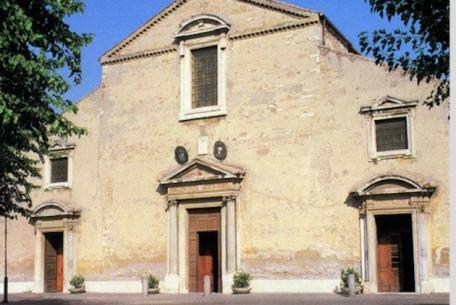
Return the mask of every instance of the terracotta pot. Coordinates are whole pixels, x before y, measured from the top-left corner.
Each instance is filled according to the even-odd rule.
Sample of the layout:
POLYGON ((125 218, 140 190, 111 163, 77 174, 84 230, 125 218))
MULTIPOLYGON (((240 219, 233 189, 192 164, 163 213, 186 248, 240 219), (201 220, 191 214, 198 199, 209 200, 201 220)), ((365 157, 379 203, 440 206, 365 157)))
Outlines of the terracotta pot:
POLYGON ((160 288, 148 288, 148 294, 155 294, 159 293, 160 288))
POLYGON ((86 292, 84 287, 80 287, 82 288, 71 288, 67 289, 69 290, 71 294, 79 294, 84 293, 86 292))
POLYGON ((245 287, 241 288, 237 287, 232 287, 233 294, 246 294, 250 293, 250 292, 252 289, 252 287, 245 287))

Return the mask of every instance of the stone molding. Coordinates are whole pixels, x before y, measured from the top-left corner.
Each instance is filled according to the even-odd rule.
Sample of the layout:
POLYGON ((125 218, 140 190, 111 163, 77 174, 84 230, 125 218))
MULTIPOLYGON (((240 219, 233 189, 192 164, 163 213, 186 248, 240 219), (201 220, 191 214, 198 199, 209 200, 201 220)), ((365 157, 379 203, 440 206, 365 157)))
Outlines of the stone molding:
POLYGON ((35 223, 39 220, 54 219, 76 219, 80 217, 81 211, 80 209, 72 208, 67 207, 65 204, 55 201, 47 201, 40 204, 33 209, 30 218, 31 223, 35 223))
MULTIPOLYGON (((123 49, 154 26, 160 22, 190 0, 176 0, 146 22, 136 30, 101 56, 100 61, 103 64, 111 58, 115 56, 123 49)), ((268 0, 235 0, 237 1, 249 4, 266 9, 280 12, 299 18, 309 18, 311 14, 317 15, 319 13, 309 10, 289 4, 268 0)))
POLYGON ((382 175, 369 180, 353 190, 349 195, 357 202, 360 214, 359 220, 360 224, 361 272, 366 292, 378 292, 378 285, 377 256, 376 252, 377 246, 376 223, 375 216, 380 215, 388 215, 409 214, 411 218, 414 249, 413 262, 414 262, 415 292, 420 293, 428 293, 434 290, 429 281, 430 270, 429 265, 430 241, 428 237, 431 198, 437 187, 428 183, 418 182, 409 178, 397 175, 382 175))
POLYGON ((201 14, 192 17, 188 20, 182 23, 178 31, 174 36, 177 40, 184 39, 182 40, 188 39, 199 36, 208 35, 218 32, 228 32, 231 26, 225 21, 221 18, 215 15, 205 14, 201 14))
POLYGON ((405 195, 420 198, 428 198, 421 201, 428 201, 438 187, 429 183, 419 183, 407 177, 391 174, 387 175, 381 175, 369 180, 369 181, 354 189, 351 193, 352 197, 362 201, 368 202, 372 198, 391 195, 405 195), (394 188, 392 187, 384 189, 381 189, 377 187, 387 183, 396 184, 399 186, 394 188))
MULTIPOLYGON (((260 29, 252 30, 238 33, 234 33, 227 35, 227 39, 230 41, 240 40, 258 37, 285 31, 294 30, 317 24, 320 22, 317 20, 313 20, 311 21, 299 22, 295 22, 273 27, 267 27, 260 29)), ((154 49, 138 52, 133 53, 125 55, 116 55, 114 54, 108 57, 103 57, 99 60, 102 65, 109 65, 132 60, 159 56, 168 54, 178 52, 178 47, 172 46, 167 48, 154 49)))
POLYGON ((415 109, 418 103, 416 100, 411 101, 407 101, 390 96, 385 96, 373 105, 361 107, 359 113, 364 116, 367 130, 368 153, 371 162, 376 162, 384 159, 399 158, 414 158, 415 154, 414 125, 415 109), (407 135, 407 139, 408 147, 405 149, 382 151, 377 151, 376 140, 376 122, 397 118, 406 119, 407 135))

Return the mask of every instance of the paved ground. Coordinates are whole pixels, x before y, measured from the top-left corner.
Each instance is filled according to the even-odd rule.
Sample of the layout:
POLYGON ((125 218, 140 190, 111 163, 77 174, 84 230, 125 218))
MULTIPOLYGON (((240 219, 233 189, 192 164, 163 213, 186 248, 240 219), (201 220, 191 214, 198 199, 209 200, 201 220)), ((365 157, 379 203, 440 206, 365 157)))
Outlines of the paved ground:
MULTIPOLYGON (((346 297, 334 294, 260 294, 238 295, 227 295, 215 294, 205 297, 200 294, 190 294, 168 295, 161 294, 144 297, 136 294, 84 294, 80 295, 58 294, 15 294, 9 296, 10 304, 21 305, 123 305, 175 305, 203 305, 207 304, 220 305, 252 305, 256 304, 275 305, 360 305, 368 304, 379 305, 438 305, 449 304, 449 294, 443 294, 419 295, 411 294, 391 294, 363 295, 352 297, 346 297)), ((4 295, 0 295, 2 300, 4 295)))

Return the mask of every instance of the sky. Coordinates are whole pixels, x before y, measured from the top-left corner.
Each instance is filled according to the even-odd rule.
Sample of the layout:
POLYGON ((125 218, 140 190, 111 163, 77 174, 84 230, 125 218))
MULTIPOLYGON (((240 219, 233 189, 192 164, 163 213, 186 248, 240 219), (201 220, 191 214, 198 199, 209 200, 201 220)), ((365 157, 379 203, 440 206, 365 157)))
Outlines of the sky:
MULTIPOLYGON (((72 16, 66 19, 72 30, 81 33, 92 33, 94 38, 91 44, 82 50, 82 82, 78 85, 73 87, 65 96, 72 101, 76 102, 98 86, 101 81, 101 66, 99 61, 100 56, 173 1, 170 0, 84 0, 86 7, 84 14, 72 16)), ((363 31, 370 31, 380 28, 392 29, 401 25, 398 21, 389 22, 370 12, 370 6, 363 0, 281 0, 289 3, 320 12, 326 15, 330 20, 351 42, 359 51, 358 34, 363 31)))

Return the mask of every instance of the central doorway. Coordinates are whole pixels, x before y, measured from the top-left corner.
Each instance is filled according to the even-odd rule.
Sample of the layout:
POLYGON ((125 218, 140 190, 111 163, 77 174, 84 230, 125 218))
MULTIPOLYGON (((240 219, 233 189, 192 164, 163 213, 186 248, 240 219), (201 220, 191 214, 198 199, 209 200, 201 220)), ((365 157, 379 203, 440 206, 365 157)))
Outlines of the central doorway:
POLYGON ((44 233, 45 247, 45 269, 44 275, 45 279, 45 292, 63 292, 63 232, 54 232, 52 233, 44 233))
POLYGON ((402 214, 400 215, 379 215, 375 216, 377 231, 377 257, 378 289, 379 292, 415 292, 415 281, 414 258, 413 249, 412 220, 410 214, 402 214))
POLYGON ((207 208, 203 209, 194 209, 188 210, 189 216, 189 292, 204 292, 204 278, 207 274, 210 278, 211 292, 222 292, 221 277, 221 223, 220 208, 207 208))

